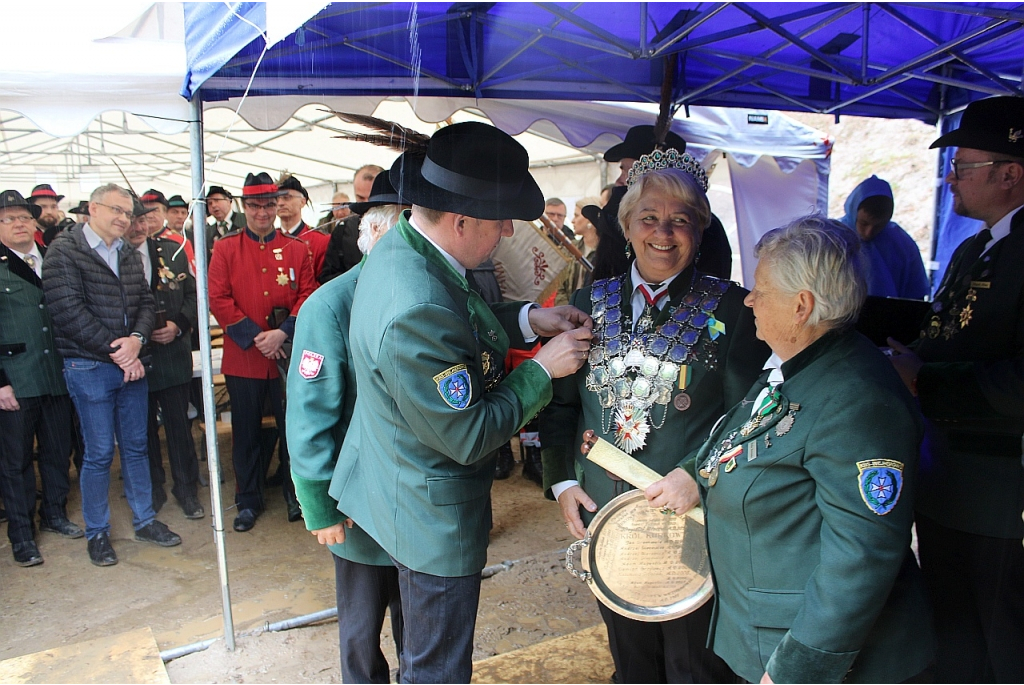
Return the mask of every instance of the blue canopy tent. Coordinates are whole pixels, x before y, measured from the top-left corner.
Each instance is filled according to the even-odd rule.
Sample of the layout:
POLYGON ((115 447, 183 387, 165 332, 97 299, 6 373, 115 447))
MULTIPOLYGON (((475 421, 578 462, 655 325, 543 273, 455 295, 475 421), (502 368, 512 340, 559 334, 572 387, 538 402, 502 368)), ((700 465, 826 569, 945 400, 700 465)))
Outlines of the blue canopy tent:
MULTIPOLYGON (((1024 4, 1011 3, 331 3, 305 20, 300 15, 289 35, 269 46, 264 33, 272 3, 185 4, 185 28, 189 70, 181 94, 190 99, 201 88, 203 101, 239 99, 243 94, 304 96, 383 95, 658 102, 667 71, 673 75, 672 104, 685 110, 688 105, 729 106, 896 118, 916 118, 936 125, 977 97, 1024 94, 1024 4)), ((941 272, 956 245, 973 226, 950 215, 948 194, 940 191, 933 251, 941 272)))

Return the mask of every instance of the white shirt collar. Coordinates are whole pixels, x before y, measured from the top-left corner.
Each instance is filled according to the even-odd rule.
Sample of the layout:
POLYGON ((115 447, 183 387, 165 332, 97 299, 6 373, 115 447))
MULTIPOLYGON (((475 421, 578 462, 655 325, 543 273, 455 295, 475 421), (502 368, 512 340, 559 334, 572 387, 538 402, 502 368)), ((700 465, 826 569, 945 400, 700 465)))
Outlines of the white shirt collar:
MULTIPOLYGON (((641 284, 648 284, 648 282, 643 279, 638 270, 635 259, 631 268, 631 280, 632 290, 634 294, 641 284)), ((662 282, 662 287, 653 292, 652 296, 668 289, 669 285, 683 272, 681 271, 662 282)))
POLYGON ((767 380, 770 385, 776 385, 781 384, 784 380, 782 369, 781 369, 783 362, 779 356, 773 352, 764 364, 762 368, 763 370, 772 369, 767 380))
POLYGON ((12 248, 12 251, 28 264, 26 257, 30 256, 35 259, 35 265, 34 270, 38 276, 41 275, 41 270, 42 256, 38 249, 38 247, 34 241, 29 251, 24 253, 12 248))
POLYGON ((408 220, 411 227, 424 237, 433 247, 437 249, 440 253, 459 274, 465 277, 467 270, 460 262, 442 248, 414 222, 411 213, 408 220))
POLYGON ((298 230, 303 223, 303 221, 300 217, 299 221, 286 231, 287 234, 291 236, 296 236, 298 230))
POLYGON ((990 229, 992 237, 986 244, 983 254, 993 247, 997 242, 1009 235, 1013 216, 1024 208, 1023 204, 1015 209, 1009 212, 995 224, 990 229))

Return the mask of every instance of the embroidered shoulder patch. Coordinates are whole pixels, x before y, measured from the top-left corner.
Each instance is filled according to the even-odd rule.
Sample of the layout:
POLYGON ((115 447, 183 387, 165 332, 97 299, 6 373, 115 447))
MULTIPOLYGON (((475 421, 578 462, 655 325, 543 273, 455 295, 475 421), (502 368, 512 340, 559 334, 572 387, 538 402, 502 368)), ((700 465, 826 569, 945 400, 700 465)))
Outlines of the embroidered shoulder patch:
POLYGON ((457 410, 465 409, 469 404, 472 396, 471 385, 471 378, 465 364, 458 364, 433 377, 440 395, 448 405, 457 410))
POLYGON ((305 379, 310 380, 318 376, 325 356, 308 350, 303 350, 298 370, 301 377, 305 379))
POLYGON ((868 508, 878 515, 886 515, 894 508, 900 497, 902 486, 902 477, 903 463, 897 461, 884 459, 856 462, 859 471, 858 482, 861 496, 868 508))

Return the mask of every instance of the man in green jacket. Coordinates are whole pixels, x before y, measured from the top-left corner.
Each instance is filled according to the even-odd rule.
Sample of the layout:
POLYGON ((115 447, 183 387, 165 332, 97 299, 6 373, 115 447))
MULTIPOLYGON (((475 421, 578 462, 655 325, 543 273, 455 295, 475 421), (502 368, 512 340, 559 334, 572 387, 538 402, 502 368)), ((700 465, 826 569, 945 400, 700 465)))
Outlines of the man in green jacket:
POLYGON ((40 510, 41 528, 69 538, 83 538, 84 532, 67 518, 66 505, 69 488, 69 468, 71 405, 62 375, 61 357, 57 354, 49 313, 44 303, 41 276, 43 250, 34 240, 40 208, 26 201, 16 190, 0 192, 0 491, 8 512, 8 534, 15 563, 20 566, 35 566, 44 562, 34 538, 34 515, 36 504, 36 478, 33 466, 33 446, 35 435, 39 434, 39 465, 43 494, 40 510))
POLYGON ((573 307, 539 309, 526 302, 489 306, 468 286, 464 272, 486 260, 502 237, 512 235, 512 219, 534 220, 543 210, 543 196, 529 172, 528 154, 514 139, 490 125, 463 122, 439 130, 431 139, 424 155, 405 154, 389 173, 393 185, 413 207, 377 245, 362 267, 351 311, 350 345, 359 390, 352 419, 329 490, 343 511, 385 550, 398 570, 404 621, 415 629, 404 633, 403 680, 411 682, 469 682, 472 669, 472 641, 488 537, 488 496, 495 468, 492 454, 551 398, 551 378, 571 374, 583 363, 589 349, 591 320, 573 307), (531 360, 521 365, 489 392, 483 386, 488 363, 501 362, 510 344, 525 346, 540 336, 556 336, 531 360))

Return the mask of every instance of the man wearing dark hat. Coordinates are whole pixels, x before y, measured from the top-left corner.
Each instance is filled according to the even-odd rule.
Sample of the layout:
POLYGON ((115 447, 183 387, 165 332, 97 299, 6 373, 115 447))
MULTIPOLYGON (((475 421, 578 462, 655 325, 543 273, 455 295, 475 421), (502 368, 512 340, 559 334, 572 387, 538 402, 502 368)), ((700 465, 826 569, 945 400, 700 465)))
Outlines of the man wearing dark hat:
POLYGON ((166 222, 166 227, 171 231, 185 237, 190 241, 192 240, 191 232, 186 233, 185 227, 185 223, 188 217, 188 203, 183 199, 181 195, 174 195, 169 198, 166 213, 167 217, 166 222))
POLYGON ((154 189, 148 189, 139 199, 147 211, 147 218, 148 230, 151 237, 160 237, 174 242, 183 247, 183 251, 187 258, 188 264, 193 274, 195 273, 195 259, 193 246, 182 234, 166 229, 166 222, 169 203, 163 193, 154 189))
POLYGON ((279 189, 283 194, 279 197, 277 210, 282 232, 292 237, 298 238, 307 244, 310 252, 314 274, 319 276, 330 239, 329 235, 311 227, 304 222, 301 215, 302 208, 309 203, 309 194, 297 178, 287 174, 279 183, 279 189))
MULTIPOLYGON (((322 270, 318 275, 319 282, 324 283, 349 270, 361 261, 362 255, 357 245, 360 216, 354 213, 339 223, 331 234, 322 270)), ((366 202, 372 191, 372 185, 377 175, 384 171, 380 166, 369 164, 356 169, 353 180, 353 190, 358 203, 366 202)))
POLYGON ((415 628, 403 634, 403 680, 407 682, 468 682, 471 674, 473 634, 489 532, 488 497, 495 469, 493 453, 551 399, 551 378, 573 373, 588 356, 591 320, 573 307, 538 309, 527 303, 504 303, 491 308, 469 287, 464 273, 487 259, 503 236, 512 236, 512 219, 535 220, 543 210, 543 196, 529 172, 528 154, 512 137, 491 126, 469 121, 442 128, 430 139, 425 156, 405 154, 389 173, 394 186, 414 207, 379 241, 361 269, 351 312, 350 344, 358 391, 351 425, 360 429, 347 435, 329 489, 339 508, 388 552, 398 570, 404 622, 415 628), (558 336, 501 381, 488 384, 512 343, 525 348, 539 336, 558 336))
MULTIPOLYGON (((316 290, 304 304, 297 319, 294 350, 288 375, 287 431, 291 454, 292 475, 307 529, 331 550, 335 566, 342 681, 348 683, 390 682, 390 668, 380 648, 380 634, 386 611, 391 610, 392 631, 400 660, 399 682, 403 675, 401 662, 403 627, 397 569, 379 545, 338 510, 338 503, 330 495, 329 488, 341 446, 349 427, 356 396, 355 371, 350 354, 349 330, 352 301, 362 264, 358 265, 316 290)), ((392 186, 387 173, 377 175, 368 201, 353 206, 361 216, 359 247, 367 255, 379 238, 393 226, 403 208, 400 197, 392 186)))
POLYGON ((208 254, 212 254, 214 242, 218 240, 229 233, 245 227, 246 223, 245 215, 234 211, 232 194, 223 187, 214 185, 210 187, 206 197, 208 216, 207 222, 211 229, 207 233, 207 246, 208 254))
POLYGON ((90 197, 90 221, 58 235, 50 247, 42 268, 46 304, 50 309, 57 346, 64 359, 64 377, 81 421, 86 447, 79 479, 90 561, 102 567, 118 563, 110 538, 109 483, 116 436, 126 497, 133 514, 134 539, 168 547, 181 544, 181 538, 156 519, 153 512, 147 446, 145 413, 139 410, 147 405, 146 371, 139 355, 152 331, 155 318, 153 298, 145 279, 142 261, 133 249, 120 249, 137 207, 132 194, 112 183, 95 189, 90 197))
POLYGON ((307 245, 301 240, 274 229, 278 199, 282 193, 267 172, 247 175, 243 189, 242 203, 248 227, 228 234, 217 241, 209 269, 209 299, 211 312, 225 330, 222 370, 232 405, 232 455, 236 480, 236 502, 238 513, 233 525, 236 531, 243 532, 252 529, 265 504, 262 491, 263 471, 260 456, 260 437, 264 403, 269 399, 281 440, 280 457, 285 477, 283 487, 289 521, 301 518, 288 468, 282 388, 277 360, 288 358, 284 346, 292 337, 299 308, 316 287, 307 245))
POLYGON ((897 353, 892 360, 931 423, 924 445, 915 507, 920 561, 933 606, 939 646, 935 667, 938 682, 1024 682, 1024 523, 1024 473, 1021 462, 1021 437, 1024 430, 1024 118, 1024 97, 995 97, 970 103, 957 129, 937 139, 930 147, 957 147, 947 177, 955 213, 984 222, 979 231, 955 250, 912 351, 890 340, 897 353))
POLYGON ((69 481, 71 402, 68 397, 48 311, 44 302, 41 277, 44 249, 34 242, 35 222, 40 214, 40 208, 26 201, 16 190, 0 192, 0 366, 0 492, 8 512, 8 532, 15 563, 23 567, 44 563, 35 541, 33 520, 36 506, 36 479, 33 464, 34 436, 39 435, 39 468, 42 485, 39 528, 70 538, 81 538, 84 534, 80 527, 68 520, 66 509, 69 481))
POLYGON ((159 432, 158 413, 162 416, 173 483, 172 491, 187 519, 200 519, 206 514, 197 497, 198 465, 188 414, 189 393, 193 367, 189 332, 197 325, 197 302, 195 280, 191 272, 186 254, 181 250, 179 242, 160 236, 167 231, 161 227, 157 212, 141 207, 126 235, 127 243, 138 252, 142 261, 146 278, 155 301, 156 322, 146 351, 152 359, 147 373, 148 395, 148 451, 154 511, 158 513, 167 499, 164 485, 166 481, 159 432))
POLYGON ((58 202, 65 197, 55 192, 50 184, 39 184, 33 188, 28 200, 40 209, 40 216, 36 219, 37 227, 37 234, 33 237, 37 243, 42 246, 48 245, 59 231, 58 227, 62 220, 58 202))
MULTIPOLYGON (((637 159, 646 154, 653 152, 657 145, 654 126, 643 125, 630 128, 623 142, 611 147, 604 155, 604 160, 611 163, 619 162, 620 174, 615 183, 617 189, 612 191, 608 207, 612 212, 617 214, 619 203, 625 192, 628 173, 637 159)), ((712 214, 711 223, 704 232, 697 257, 696 268, 700 271, 725 280, 731 279, 732 263, 732 251, 723 225, 716 215, 712 214)), ((678 134, 668 130, 662 149, 674 148, 681 153, 685 151, 686 143, 678 134)))

